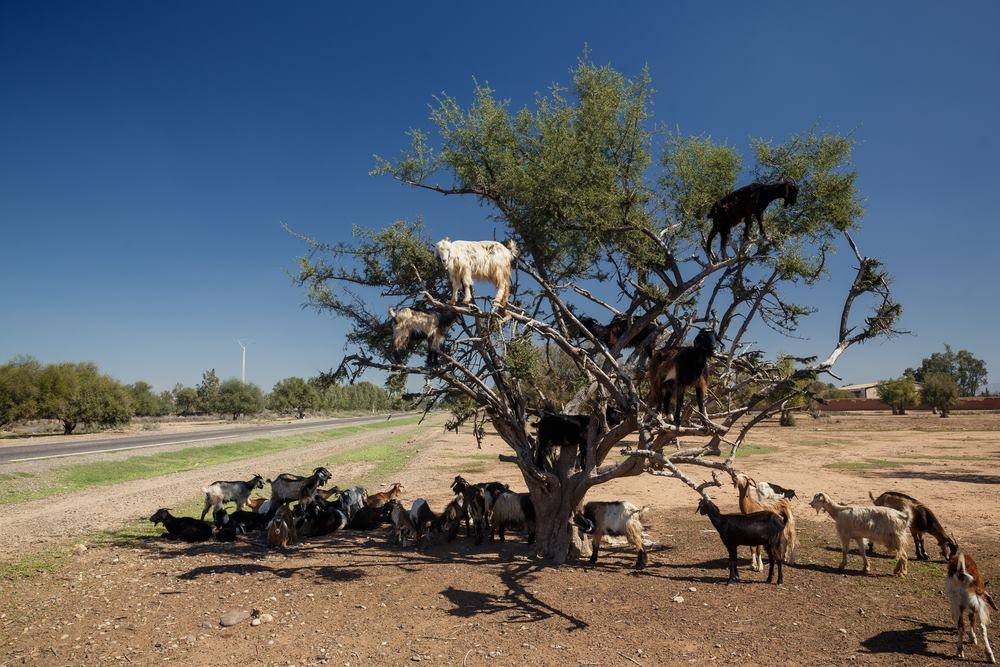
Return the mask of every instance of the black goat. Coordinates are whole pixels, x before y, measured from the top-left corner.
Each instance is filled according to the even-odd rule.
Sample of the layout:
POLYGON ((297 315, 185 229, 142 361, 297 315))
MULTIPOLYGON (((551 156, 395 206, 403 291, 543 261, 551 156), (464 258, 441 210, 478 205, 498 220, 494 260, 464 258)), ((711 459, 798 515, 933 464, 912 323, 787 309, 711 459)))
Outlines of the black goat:
POLYGON ((288 473, 281 473, 272 480, 268 480, 271 486, 271 504, 301 500, 303 487, 315 489, 324 484, 333 476, 326 468, 321 466, 314 469, 313 474, 307 477, 288 473))
POLYGON ((652 402, 664 415, 669 415, 672 402, 674 406, 674 424, 680 427, 685 390, 689 387, 695 387, 699 411, 703 416, 707 417, 704 400, 707 389, 707 361, 714 356, 716 349, 722 342, 718 335, 710 329, 703 329, 696 335, 692 346, 674 347, 664 348, 653 353, 648 372, 652 402))
POLYGON ((783 584, 783 566, 782 555, 784 551, 782 543, 783 538, 784 524, 777 515, 769 511, 756 512, 749 514, 722 514, 714 503, 703 498, 698 505, 697 513, 708 516, 727 549, 729 558, 729 576, 726 584, 731 584, 740 580, 737 568, 737 551, 739 546, 765 546, 769 560, 768 583, 772 582, 776 561, 778 571, 777 584, 783 584))
MULTIPOLYGON (((574 415, 545 411, 541 411, 539 420, 531 424, 537 429, 535 463, 541 469, 552 468, 547 464, 549 454, 553 447, 573 447, 577 450, 576 466, 582 470, 586 460, 588 435, 591 419, 591 415, 574 415)), ((622 415, 609 406, 606 412, 606 420, 609 426, 614 426, 622 422, 622 415)))
POLYGON ((389 520, 389 516, 392 508, 387 502, 378 507, 364 507, 358 510, 350 520, 348 524, 348 528, 356 530, 367 531, 374 530, 389 520))
POLYGON ((464 516, 467 536, 471 535, 470 520, 475 527, 476 537, 476 544, 481 544, 489 532, 489 514, 492 510, 492 504, 499 495, 510 491, 509 485, 496 481, 472 484, 460 476, 456 476, 451 486, 453 492, 463 497, 464 516))
POLYGON ((505 492, 494 500, 493 505, 490 524, 490 540, 494 540, 494 534, 498 535, 501 541, 505 541, 504 531, 508 529, 517 529, 526 531, 528 544, 534 543, 536 530, 536 518, 535 509, 529 493, 505 492))
POLYGON ((167 532, 162 536, 172 539, 177 539, 187 542, 203 542, 211 539, 213 532, 211 525, 201 520, 190 517, 173 517, 167 508, 160 508, 149 519, 154 525, 162 524, 167 532))
MULTIPOLYGON (((590 334, 610 350, 615 348, 632 326, 636 318, 630 318, 623 314, 614 315, 606 325, 599 322, 594 318, 586 315, 578 316, 577 319, 590 334)), ((623 348, 630 348, 635 349, 648 341, 658 328, 655 320, 646 325, 636 332, 624 343, 623 348)))
POLYGON ((310 537, 328 534, 346 528, 349 520, 345 513, 334 505, 318 499, 306 507, 301 518, 297 521, 296 528, 300 537, 310 537))
POLYGON ((444 534, 448 542, 452 541, 456 538, 463 519, 466 515, 466 511, 463 502, 463 496, 457 496, 451 501, 437 517, 431 528, 433 532, 444 534))
POLYGON ((710 210, 708 216, 713 222, 706 244, 706 250, 710 253, 715 234, 719 234, 721 239, 720 251, 725 255, 730 233, 733 227, 745 222, 744 241, 752 221, 756 219, 762 238, 768 239, 763 223, 763 213, 774 200, 781 198, 786 206, 795 205, 798 195, 798 186, 790 180, 774 184, 752 183, 724 196, 715 203, 710 210))
POLYGON ((264 530, 276 512, 280 504, 273 504, 266 513, 250 512, 241 510, 237 510, 227 514, 224 509, 216 510, 213 516, 216 527, 233 526, 237 532, 248 533, 264 530))

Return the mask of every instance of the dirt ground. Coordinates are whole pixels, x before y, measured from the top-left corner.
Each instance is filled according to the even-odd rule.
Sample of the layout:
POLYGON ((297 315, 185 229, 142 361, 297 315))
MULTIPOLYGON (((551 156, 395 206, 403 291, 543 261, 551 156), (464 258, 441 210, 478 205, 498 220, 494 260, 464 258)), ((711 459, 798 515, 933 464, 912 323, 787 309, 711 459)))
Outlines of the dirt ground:
MULTIPOLYGON (((0 664, 178 663, 189 664, 361 665, 402 663, 640 665, 688 662, 826 664, 933 664, 953 660, 954 636, 943 590, 943 564, 911 561, 906 579, 891 577, 892 562, 876 558, 874 576, 860 575, 860 558, 852 554, 845 574, 835 570, 841 556, 830 518, 817 516, 805 503, 820 490, 843 502, 866 502, 868 490, 902 489, 926 501, 978 561, 987 579, 1000 568, 1000 494, 1000 415, 957 415, 945 421, 926 415, 902 417, 874 414, 805 419, 792 429, 766 425, 754 433, 752 455, 739 458, 739 467, 760 480, 770 480, 798 490, 799 564, 786 567, 784 586, 769 586, 742 561, 743 584, 726 588, 724 550, 708 520, 694 514, 693 494, 673 480, 648 476, 619 480, 594 490, 592 498, 619 498, 653 506, 643 521, 654 545, 646 571, 632 570, 635 554, 627 548, 604 548, 599 564, 547 568, 530 559, 522 537, 476 547, 470 540, 403 550, 389 545, 385 530, 369 534, 344 532, 309 542, 282 554, 255 543, 182 546, 156 539, 97 546, 75 557, 57 573, 0 582, 0 664), (221 628, 219 618, 233 610, 259 610, 264 622, 221 628)), ((478 451, 471 436, 422 427, 420 452, 400 475, 408 500, 422 495, 437 509, 449 499, 448 483, 457 472, 473 480, 501 479, 524 488, 512 466, 495 461, 503 446, 492 438, 478 451)), ((733 489, 714 489, 723 511, 737 507, 733 489)), ((359 470, 348 466, 333 470, 337 484, 347 483, 359 470)), ((35 523, 67 527, 55 511, 35 523)), ((297 450, 276 455, 301 461, 315 458, 297 450)), ((982 649, 969 646, 968 657, 981 662, 982 649)), ((11 540, 11 524, 0 524, 4 542, 11 540)), ((137 508, 126 507, 119 518, 134 518, 137 508)))

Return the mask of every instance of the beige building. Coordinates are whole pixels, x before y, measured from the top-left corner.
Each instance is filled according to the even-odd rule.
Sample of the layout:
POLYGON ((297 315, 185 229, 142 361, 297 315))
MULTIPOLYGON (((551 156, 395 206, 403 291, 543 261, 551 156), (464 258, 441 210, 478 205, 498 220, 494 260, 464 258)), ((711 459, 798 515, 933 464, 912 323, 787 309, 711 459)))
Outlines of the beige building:
POLYGON ((855 384, 841 387, 842 390, 849 391, 853 394, 855 398, 878 398, 876 387, 878 383, 874 382, 869 383, 855 384))

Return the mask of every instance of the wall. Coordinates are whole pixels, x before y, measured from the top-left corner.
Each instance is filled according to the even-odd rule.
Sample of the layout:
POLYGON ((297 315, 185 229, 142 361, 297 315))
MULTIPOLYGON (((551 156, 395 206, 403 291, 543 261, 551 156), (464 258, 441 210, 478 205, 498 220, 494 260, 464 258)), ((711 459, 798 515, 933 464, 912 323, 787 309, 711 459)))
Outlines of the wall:
MULTIPOLYGON (((826 405, 821 405, 820 409, 824 411, 891 411, 890 407, 877 398, 852 398, 850 399, 829 399, 826 405)), ((1000 396, 993 396, 989 397, 966 397, 960 398, 955 410, 1000 410, 1000 396)), ((919 406, 908 410, 930 410, 924 406, 919 406)))

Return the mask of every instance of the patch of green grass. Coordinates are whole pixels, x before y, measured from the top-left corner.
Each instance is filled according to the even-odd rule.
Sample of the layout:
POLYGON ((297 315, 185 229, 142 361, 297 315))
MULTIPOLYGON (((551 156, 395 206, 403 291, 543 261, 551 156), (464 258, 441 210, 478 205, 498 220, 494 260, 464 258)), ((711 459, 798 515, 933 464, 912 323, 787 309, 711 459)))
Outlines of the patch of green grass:
POLYGON ((882 459, 867 459, 864 461, 850 461, 830 463, 823 466, 824 468, 846 470, 892 469, 901 467, 903 463, 882 459))
POLYGON ((386 479, 397 474, 406 467, 419 451, 419 447, 410 441, 410 434, 402 433, 389 438, 380 443, 359 447, 332 455, 319 460, 307 467, 309 471, 320 465, 331 466, 353 463, 368 463, 373 466, 362 476, 351 481, 351 485, 358 484, 365 486, 382 479, 386 479))
POLYGON ((17 471, 10 473, 0 473, 0 481, 13 481, 18 479, 22 479, 33 478, 35 475, 32 473, 21 471, 17 471))
POLYGON ((997 457, 991 456, 976 456, 946 455, 901 454, 900 454, 895 458, 922 460, 960 461, 987 461, 992 460, 997 457))
POLYGON ((776 447, 772 447, 768 446, 751 444, 742 444, 737 451, 737 458, 756 455, 770 454, 778 451, 776 447))
POLYGON ((49 574, 55 572, 61 567, 68 552, 65 548, 54 548, 26 556, 16 562, 0 564, 0 579, 16 579, 29 578, 44 574, 49 574))
POLYGON ((136 456, 119 461, 108 461, 76 464, 53 468, 44 484, 7 485, 0 489, 0 505, 38 499, 61 493, 76 491, 88 488, 160 476, 172 473, 265 455, 306 446, 333 439, 345 438, 364 432, 417 423, 419 416, 350 426, 289 436, 224 443, 203 447, 192 447, 150 455, 136 456))

